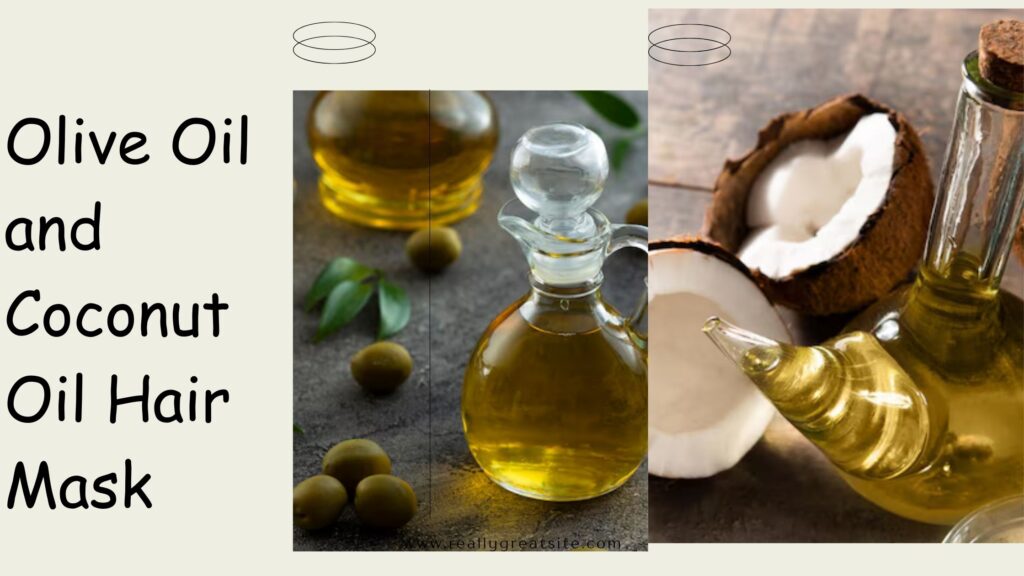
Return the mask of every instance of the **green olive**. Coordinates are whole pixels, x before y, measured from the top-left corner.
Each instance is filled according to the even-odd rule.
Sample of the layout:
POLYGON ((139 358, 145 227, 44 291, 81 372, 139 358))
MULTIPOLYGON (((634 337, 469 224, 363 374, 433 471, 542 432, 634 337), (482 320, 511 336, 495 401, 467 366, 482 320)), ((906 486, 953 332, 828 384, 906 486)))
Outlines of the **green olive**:
POLYGON ((377 474, 389 474, 391 470, 391 462, 388 456, 380 446, 371 440, 361 439, 352 439, 337 444, 328 451, 324 458, 322 470, 324 474, 334 477, 342 483, 349 493, 353 493, 360 482, 366 477, 377 474))
POLYGON ((644 199, 639 201, 630 208, 626 216, 625 220, 627 224, 640 225, 646 226, 648 223, 648 199, 644 199))
POLYGON ((321 474, 310 477, 298 484, 293 491, 293 521, 295 525, 303 529, 312 530, 322 529, 335 523, 339 517, 348 500, 348 493, 340 481, 331 476, 321 474))
POLYGON ((386 394, 394 392, 411 374, 413 361, 408 351, 401 345, 391 342, 377 342, 359 351, 352 359, 350 363, 351 372, 357 383, 367 391, 374 394, 386 394))
POLYGON ((398 529, 410 521, 417 513, 417 498, 411 487, 404 481, 394 476, 382 474, 366 477, 359 484, 355 493, 355 512, 362 522, 372 527, 384 529, 398 529))
POLYGON ((406 253, 413 264, 422 270, 429 273, 437 273, 450 265, 458 259, 462 250, 462 244, 458 235, 454 229, 442 226, 433 226, 418 230, 409 237, 406 244, 406 253))

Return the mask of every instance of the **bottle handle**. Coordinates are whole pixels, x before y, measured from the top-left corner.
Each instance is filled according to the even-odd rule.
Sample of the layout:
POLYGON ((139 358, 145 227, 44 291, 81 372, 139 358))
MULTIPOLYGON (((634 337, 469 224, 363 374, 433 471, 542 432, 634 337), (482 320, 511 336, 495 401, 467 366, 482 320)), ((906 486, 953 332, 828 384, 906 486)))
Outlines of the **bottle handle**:
MULTIPOLYGON (((648 227, 637 225, 618 224, 612 226, 612 236, 606 252, 606 257, 623 248, 633 248, 641 250, 646 254, 648 253, 648 227)), ((644 290, 640 300, 633 312, 628 319, 627 324, 638 346, 646 350, 647 346, 647 334, 637 329, 643 322, 647 315, 648 305, 648 293, 647 289, 648 279, 645 274, 644 279, 644 290)))

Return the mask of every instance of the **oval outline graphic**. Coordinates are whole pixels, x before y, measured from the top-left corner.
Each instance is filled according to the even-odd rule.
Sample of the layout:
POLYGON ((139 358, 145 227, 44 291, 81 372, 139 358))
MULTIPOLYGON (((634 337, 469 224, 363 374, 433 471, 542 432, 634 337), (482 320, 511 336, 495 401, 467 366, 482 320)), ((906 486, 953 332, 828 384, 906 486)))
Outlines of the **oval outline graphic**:
POLYGON ((649 46, 648 55, 652 60, 667 65, 685 67, 699 67, 713 65, 727 60, 733 54, 730 45, 733 36, 725 29, 715 25, 692 23, 678 23, 661 26, 651 31, 648 35, 649 46), (661 31, 676 28, 681 29, 685 27, 698 27, 720 31, 727 38, 724 42, 720 39, 691 35, 671 37, 662 39, 654 37, 661 31), (719 59, 708 62, 690 63, 675 62, 670 60, 670 55, 663 56, 666 60, 655 56, 656 51, 663 51, 674 54, 704 54, 725 48, 725 55, 719 59), (667 43, 676 40, 697 40, 710 43, 712 47, 704 49, 676 49, 662 46, 667 43))
POLYGON ((333 21, 329 20, 309 23, 296 28, 291 35, 295 43, 292 48, 293 55, 306 62, 331 65, 356 63, 364 61, 376 55, 375 41, 377 36, 375 30, 363 24, 347 21, 333 21), (311 41, 328 38, 343 38, 363 42, 354 46, 342 47, 329 47, 310 44, 311 41), (369 38, 365 38, 366 34, 362 31, 368 32, 369 38), (369 54, 364 55, 368 48, 369 54))

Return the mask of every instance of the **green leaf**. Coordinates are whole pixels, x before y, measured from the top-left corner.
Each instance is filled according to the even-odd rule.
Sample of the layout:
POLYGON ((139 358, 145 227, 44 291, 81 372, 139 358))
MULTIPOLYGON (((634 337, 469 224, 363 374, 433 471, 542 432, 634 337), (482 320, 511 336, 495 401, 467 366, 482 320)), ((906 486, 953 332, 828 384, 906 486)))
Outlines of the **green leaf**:
POLYGON ((610 163, 613 169, 617 170, 621 168, 625 161, 632 151, 632 140, 625 138, 617 140, 613 143, 610 158, 610 163))
POLYGON ((389 338, 402 330, 409 321, 411 312, 410 302, 404 289, 382 278, 379 282, 378 300, 379 304, 380 320, 378 339, 383 340, 389 338))
POLYGON ((314 340, 318 342, 348 323, 364 308, 373 293, 374 287, 372 283, 364 283, 360 281, 345 280, 335 286, 330 292, 326 299, 318 328, 314 340))
POLYGON ((334 260, 325 266, 315 281, 306 297, 305 306, 307 311, 311 310, 331 292, 337 285, 346 280, 359 281, 371 275, 374 271, 356 261, 349 258, 342 257, 334 260))
POLYGON ((629 129, 637 127, 640 123, 640 116, 628 102, 609 92, 603 91, 576 91, 577 95, 581 98, 597 113, 608 121, 618 126, 629 129))
POLYGON ((305 433, 302 427, 295 423, 293 423, 293 433, 295 433, 301 435, 305 435, 305 433))

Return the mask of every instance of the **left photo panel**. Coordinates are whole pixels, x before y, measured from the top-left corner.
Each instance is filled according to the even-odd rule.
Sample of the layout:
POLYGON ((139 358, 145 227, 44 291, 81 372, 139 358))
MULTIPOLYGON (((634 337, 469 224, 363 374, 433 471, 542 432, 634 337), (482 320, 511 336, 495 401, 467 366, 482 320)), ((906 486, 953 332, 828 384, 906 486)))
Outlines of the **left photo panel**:
POLYGON ((647 450, 647 92, 463 91, 295 91, 293 101, 294 286, 293 292, 294 550, 597 551, 646 550, 648 541, 647 450))

